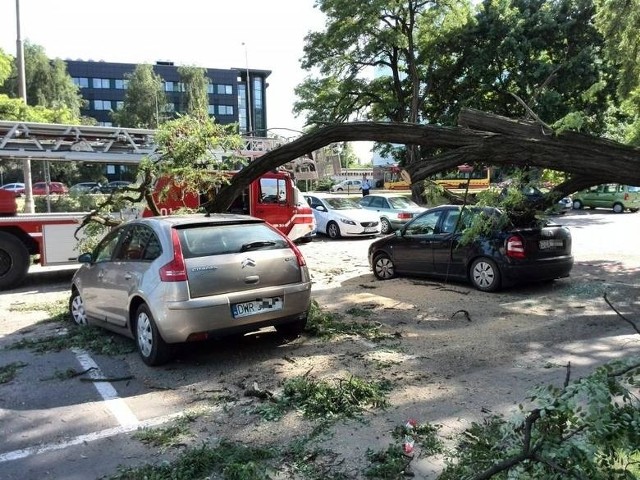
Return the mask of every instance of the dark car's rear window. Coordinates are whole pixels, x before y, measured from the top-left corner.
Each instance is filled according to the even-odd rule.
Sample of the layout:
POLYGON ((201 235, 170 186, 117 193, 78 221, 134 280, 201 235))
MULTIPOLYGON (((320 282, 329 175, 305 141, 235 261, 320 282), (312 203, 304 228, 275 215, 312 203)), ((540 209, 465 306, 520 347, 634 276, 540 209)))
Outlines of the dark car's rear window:
POLYGON ((250 224, 216 225, 197 226, 184 228, 178 230, 184 257, 189 258, 234 253, 251 250, 278 249, 288 247, 288 243, 286 239, 263 223, 254 223, 250 224))

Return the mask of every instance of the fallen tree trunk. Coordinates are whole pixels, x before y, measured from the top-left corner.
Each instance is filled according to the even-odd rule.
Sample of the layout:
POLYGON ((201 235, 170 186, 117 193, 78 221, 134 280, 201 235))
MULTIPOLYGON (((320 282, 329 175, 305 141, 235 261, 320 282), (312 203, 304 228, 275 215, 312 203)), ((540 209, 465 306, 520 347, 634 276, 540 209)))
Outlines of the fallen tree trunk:
POLYGON ((356 122, 328 126, 269 152, 240 171, 232 180, 231 184, 223 188, 205 208, 210 212, 225 212, 236 196, 255 179, 271 170, 332 143, 350 141, 370 141, 417 145, 440 153, 428 158, 424 158, 405 167, 413 183, 423 181, 438 172, 450 169, 464 163, 548 168, 572 174, 570 180, 556 187, 549 197, 557 198, 589 186, 609 182, 640 185, 640 149, 604 139, 573 132, 554 133, 538 123, 511 119, 467 108, 459 116, 459 127, 446 127, 402 123, 356 122))

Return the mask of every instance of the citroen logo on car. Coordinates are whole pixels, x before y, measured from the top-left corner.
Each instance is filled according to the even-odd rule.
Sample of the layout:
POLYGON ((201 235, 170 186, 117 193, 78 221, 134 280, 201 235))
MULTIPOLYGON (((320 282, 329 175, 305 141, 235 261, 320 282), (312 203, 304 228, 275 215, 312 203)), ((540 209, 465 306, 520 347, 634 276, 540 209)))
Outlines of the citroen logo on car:
POLYGON ((247 266, 254 267, 257 265, 253 259, 249 258, 246 258, 242 261, 241 266, 242 268, 249 267, 247 266))

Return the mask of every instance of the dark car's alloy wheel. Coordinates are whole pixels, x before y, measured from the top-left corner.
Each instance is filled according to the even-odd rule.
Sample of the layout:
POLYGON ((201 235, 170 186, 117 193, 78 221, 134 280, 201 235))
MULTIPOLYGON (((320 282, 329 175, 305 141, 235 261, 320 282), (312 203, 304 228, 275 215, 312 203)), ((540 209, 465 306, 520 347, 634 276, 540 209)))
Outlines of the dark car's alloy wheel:
POLYGON ((170 351, 168 346, 161 337, 149 308, 146 304, 141 304, 137 311, 135 328, 136 332, 136 341, 140 355, 145 363, 150 366, 159 365, 167 362, 170 357, 170 351))
POLYGON ((373 265, 373 270, 374 276, 378 279, 382 280, 386 280, 391 279, 395 277, 395 266, 393 262, 389 256, 385 254, 379 254, 374 258, 373 265))
POLYGON ((579 200, 574 200, 572 205, 573 209, 579 210, 583 208, 583 205, 581 201, 579 200))
POLYGON ((500 273, 495 262, 487 258, 478 258, 472 264, 470 270, 470 280, 474 287, 481 291, 490 292, 496 291, 500 286, 500 273))
POLYGON ((327 235, 332 239, 336 239, 340 237, 341 236, 340 231, 338 224, 334 222, 330 222, 327 226, 327 235))
POLYGON ((78 291, 73 290, 69 303, 69 308, 70 314, 73 320, 77 325, 81 325, 83 326, 88 324, 88 322, 84 306, 84 303, 82 298, 78 291))

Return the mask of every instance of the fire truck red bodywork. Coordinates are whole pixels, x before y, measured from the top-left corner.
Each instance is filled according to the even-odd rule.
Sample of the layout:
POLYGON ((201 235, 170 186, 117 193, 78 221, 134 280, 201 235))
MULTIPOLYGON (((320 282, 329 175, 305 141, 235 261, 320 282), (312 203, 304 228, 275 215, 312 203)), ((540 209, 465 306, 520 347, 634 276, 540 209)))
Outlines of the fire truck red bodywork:
MULTIPOLYGON (((315 229, 315 221, 312 209, 308 205, 299 193, 289 173, 285 171, 274 171, 265 174, 250 184, 233 203, 230 208, 230 212, 250 215, 265 220, 286 235, 293 241, 297 241, 310 235, 315 229)), ((161 214, 168 215, 175 211, 185 207, 195 209, 200 206, 200 199, 198 195, 181 192, 180 185, 171 185, 162 201, 157 193, 153 195, 161 214)), ((169 179, 160 179, 156 187, 156 193, 166 188, 169 179)), ((151 212, 146 208, 142 216, 150 216, 151 212)))

